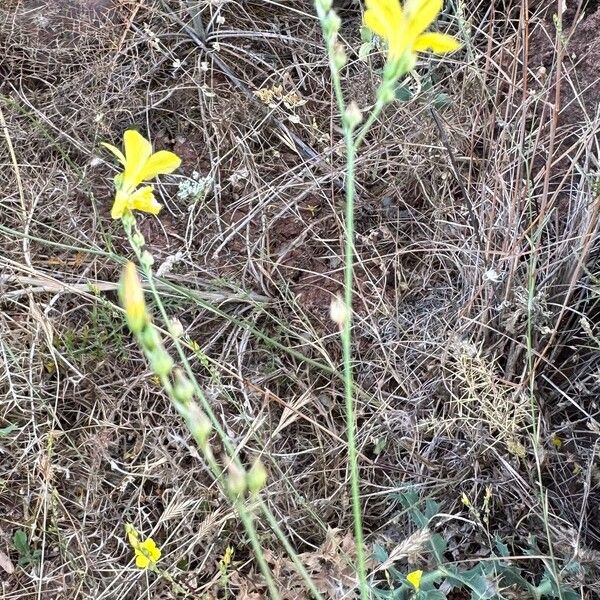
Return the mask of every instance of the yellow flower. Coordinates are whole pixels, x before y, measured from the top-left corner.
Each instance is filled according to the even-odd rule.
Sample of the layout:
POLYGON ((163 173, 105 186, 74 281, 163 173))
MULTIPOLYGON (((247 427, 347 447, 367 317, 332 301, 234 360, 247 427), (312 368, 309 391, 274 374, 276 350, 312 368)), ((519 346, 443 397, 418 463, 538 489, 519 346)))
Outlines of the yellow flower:
POLYGON ((407 579, 412 586, 418 591, 420 587, 423 571, 421 570, 416 570, 411 572, 407 575, 407 579))
POLYGON ((157 546, 155 542, 152 538, 147 538, 146 540, 137 544, 134 548, 136 560, 135 562, 137 567, 141 569, 146 569, 151 566, 154 566, 161 556, 161 551, 157 546))
POLYGON ((134 130, 127 130, 124 134, 123 146, 124 153, 114 146, 107 143, 102 143, 107 149, 115 155, 124 168, 123 172, 115 177, 116 196, 111 213, 112 218, 117 219, 133 209, 157 215, 161 208, 154 196, 152 186, 147 186, 137 189, 140 184, 159 175, 172 173, 181 165, 181 159, 175 154, 168 151, 160 151, 153 153, 151 143, 138 132, 134 130))
POLYGON ((155 542, 152 538, 148 538, 141 543, 139 539, 139 534, 133 525, 127 523, 125 527, 128 540, 135 552, 136 566, 141 569, 146 569, 154 566, 161 556, 161 551, 157 546, 155 542))
POLYGON ((430 50, 436 53, 445 53, 454 51, 460 48, 460 43, 454 37, 444 34, 426 31, 442 10, 444 0, 407 0, 402 7, 399 0, 366 0, 367 9, 364 14, 364 23, 367 28, 380 37, 386 40, 388 45, 388 61, 395 73, 401 64, 403 73, 413 69, 416 59, 416 53, 430 50))

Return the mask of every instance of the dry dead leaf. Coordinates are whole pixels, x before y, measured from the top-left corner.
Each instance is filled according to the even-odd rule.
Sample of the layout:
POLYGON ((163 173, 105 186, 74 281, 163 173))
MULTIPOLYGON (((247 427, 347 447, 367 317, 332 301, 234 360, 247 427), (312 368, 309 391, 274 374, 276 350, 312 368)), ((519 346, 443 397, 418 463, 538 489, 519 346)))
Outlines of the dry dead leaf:
POLYGON ((14 572, 14 567, 9 557, 4 552, 0 550, 0 568, 2 568, 6 573, 11 574, 14 572))

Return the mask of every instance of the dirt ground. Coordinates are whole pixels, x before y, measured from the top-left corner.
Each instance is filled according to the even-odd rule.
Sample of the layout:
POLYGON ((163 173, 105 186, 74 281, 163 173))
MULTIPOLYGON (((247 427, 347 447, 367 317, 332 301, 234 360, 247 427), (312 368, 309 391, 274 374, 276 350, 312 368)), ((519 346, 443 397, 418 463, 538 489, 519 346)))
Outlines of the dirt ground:
MULTIPOLYGON (((0 6, 0 571, 1 598, 267 598, 238 516, 214 484, 188 432, 152 374, 124 322, 115 290, 124 259, 132 255, 121 226, 110 218, 116 164, 99 143, 120 145, 123 131, 134 127, 183 159, 181 170, 158 184, 161 217, 140 216, 140 225, 167 293, 167 310, 180 321, 198 379, 245 464, 260 456, 270 475, 263 497, 326 598, 354 598, 352 525, 339 339, 328 314, 331 301, 341 289, 344 185, 341 131, 318 21, 311 0, 140 0, 5 0, 0 6), (161 562, 184 592, 165 579, 135 568, 124 530, 125 522, 156 539, 163 551, 161 562), (27 549, 14 544, 19 530, 26 535, 27 549), (233 548, 233 562, 222 567, 227 548, 233 548)), ((600 200, 600 9, 597 2, 572 2, 557 22, 555 2, 499 1, 450 3, 440 22, 465 41, 462 52, 445 58, 422 56, 415 74, 402 83, 399 100, 382 115, 362 149, 357 163, 355 353, 361 486, 367 548, 396 548, 419 530, 404 511, 399 494, 411 489, 442 506, 429 527, 447 540, 447 563, 490 559, 500 539, 528 581, 538 582, 549 565, 586 600, 600 595, 600 245, 598 239, 600 200)), ((361 2, 340 0, 341 35, 351 58, 342 78, 345 92, 366 110, 373 102, 382 64, 380 53, 361 58, 361 2)), ((310 598, 279 542, 261 521, 259 534, 284 599, 310 598)), ((417 546, 395 566, 430 568, 431 558, 417 546)), ((382 570, 373 576, 382 590, 389 584, 382 570)))

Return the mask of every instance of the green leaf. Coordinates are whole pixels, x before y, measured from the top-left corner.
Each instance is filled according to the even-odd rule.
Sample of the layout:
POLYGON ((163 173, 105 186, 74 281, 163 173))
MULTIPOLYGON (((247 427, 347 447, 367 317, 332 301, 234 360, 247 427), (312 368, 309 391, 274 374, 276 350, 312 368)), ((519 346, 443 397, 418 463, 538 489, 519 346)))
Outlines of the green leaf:
POLYGON ((387 559, 389 555, 385 548, 379 544, 374 544, 373 549, 373 553, 372 555, 374 560, 380 563, 384 563, 387 559))
POLYGON ((445 93, 436 94, 433 100, 433 104, 436 109, 441 110, 447 108, 452 105, 452 100, 450 96, 445 93))
POLYGON ((442 563, 444 554, 446 552, 447 546, 446 540, 439 534, 435 533, 431 538, 430 543, 432 551, 438 563, 442 563))
POLYGON ((564 566, 563 571, 569 573, 578 575, 584 572, 584 569, 582 565, 578 561, 572 560, 564 566))
POLYGON ((358 55, 360 61, 366 62, 373 49, 373 46, 371 40, 360 45, 358 55))
POLYGON ((475 575, 468 580, 468 585, 472 591, 471 596, 472 600, 489 600, 497 595, 497 588, 493 581, 480 575, 475 575))
POLYGON ((431 499, 427 499, 425 505, 425 517, 429 520, 438 514, 440 510, 440 504, 431 499))
POLYGON ((462 584, 462 579, 460 578, 460 574, 457 568, 451 565, 447 565, 444 569, 446 576, 446 580, 448 584, 454 587, 460 587, 462 584))
POLYGON ((420 597, 421 598, 427 600, 446 600, 447 597, 445 593, 438 589, 434 589, 427 591, 422 591, 420 597))
POLYGON ((395 94, 396 99, 400 102, 410 102, 413 98, 413 93, 407 85, 400 85, 396 87, 395 94))
POLYGON ((369 29, 365 27, 361 27, 360 30, 361 42, 366 43, 370 43, 371 42, 373 38, 373 34, 372 33, 369 29))
POLYGON ((581 600, 581 596, 578 592, 571 588, 567 587, 563 587, 561 591, 563 600, 581 600))
POLYGON ((501 538, 498 536, 496 536, 495 541, 495 545, 497 550, 501 557, 508 557, 510 553, 509 550, 508 545, 502 542, 501 538))
POLYGON ((0 428, 0 438, 6 437, 12 433, 12 432, 18 428, 15 424, 10 424, 4 428, 0 428))
POLYGON ((420 499, 419 495, 414 489, 410 489, 406 491, 397 494, 397 498, 405 509, 410 509, 414 507, 419 503, 420 499))
POLYGON ((27 534, 23 530, 19 529, 14 533, 13 540, 13 544, 15 548, 19 554, 21 558, 25 557, 29 557, 31 554, 31 550, 28 541, 27 534))
POLYGON ((505 565, 507 566, 499 565, 497 569, 500 579, 501 587, 508 587, 515 584, 525 590, 533 589, 531 585, 521 574, 521 570, 511 565, 505 565))

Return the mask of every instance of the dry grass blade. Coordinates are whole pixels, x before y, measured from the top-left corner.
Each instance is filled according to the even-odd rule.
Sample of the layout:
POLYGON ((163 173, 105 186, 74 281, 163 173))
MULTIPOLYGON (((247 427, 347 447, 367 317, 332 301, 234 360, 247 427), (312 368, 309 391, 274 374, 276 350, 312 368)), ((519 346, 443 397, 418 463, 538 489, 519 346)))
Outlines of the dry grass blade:
MULTIPOLYGON (((157 539, 165 568, 190 597, 266 597, 246 538, 124 325, 115 292, 121 265, 131 255, 120 227, 110 220, 114 166, 99 142, 116 143, 131 126, 183 158, 182 169, 156 183, 161 219, 140 218, 142 232, 158 263, 167 311, 182 324, 185 348, 200 382, 245 465, 260 457, 270 474, 263 499, 328 598, 349 597, 354 590, 352 522, 337 328, 328 315, 331 301, 342 290, 343 166, 340 123, 312 0, 269 1, 135 2, 127 0, 9 0, 0 6, 0 564, 3 598, 74 597, 119 600, 173 595, 171 582, 134 569, 123 523, 157 539), (228 567, 221 564, 228 548, 234 549, 228 567), (14 545, 19 530, 28 544, 14 545)), ((421 58, 414 75, 401 83, 393 110, 384 111, 365 140, 357 164, 354 369, 358 387, 357 434, 367 551, 383 539, 389 559, 368 565, 377 585, 387 586, 384 571, 433 568, 425 527, 411 525, 397 498, 410 487, 440 502, 451 518, 435 529, 448 543, 446 558, 454 564, 491 559, 496 535, 507 542, 527 580, 540 581, 551 549, 560 568, 583 562, 591 575, 569 584, 594 598, 600 542, 598 457, 600 365, 600 148, 598 2, 568 2, 559 31, 549 2, 448 2, 438 28, 459 34, 466 46, 460 55, 421 58), (531 535, 539 537, 538 560, 524 557, 531 535), (541 506, 539 473, 547 496, 541 506), (535 425, 540 447, 531 441, 535 425)), ((381 45, 361 52, 361 2, 336 1, 349 60, 342 82, 348 96, 366 111, 373 103, 382 65, 381 45)), ((264 519, 256 523, 283 594, 300 599, 308 594, 264 519)))

